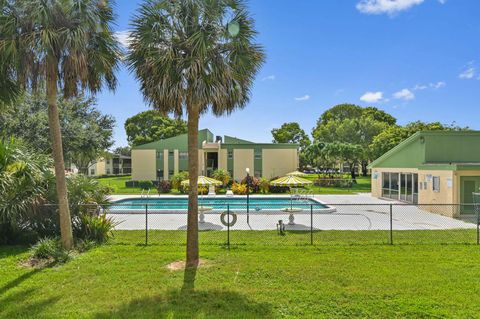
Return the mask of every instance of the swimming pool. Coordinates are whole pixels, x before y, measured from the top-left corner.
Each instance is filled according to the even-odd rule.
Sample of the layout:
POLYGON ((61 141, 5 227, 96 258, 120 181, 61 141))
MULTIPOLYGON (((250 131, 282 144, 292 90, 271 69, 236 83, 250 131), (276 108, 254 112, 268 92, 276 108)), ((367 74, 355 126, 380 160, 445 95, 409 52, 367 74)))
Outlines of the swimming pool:
MULTIPOLYGON (((176 211, 187 210, 188 206, 188 198, 184 197, 164 197, 162 198, 131 198, 118 200, 111 203, 110 210, 144 210, 147 204, 149 210, 176 211)), ((330 207, 316 200, 308 198, 290 200, 290 197, 250 197, 248 206, 250 211, 277 210, 290 206, 307 210, 311 207, 316 210, 330 209, 330 207)), ((245 196, 232 198, 224 197, 220 197, 210 198, 212 197, 199 198, 199 205, 212 208, 214 210, 225 210, 229 207, 236 210, 247 210, 247 200, 245 196)))

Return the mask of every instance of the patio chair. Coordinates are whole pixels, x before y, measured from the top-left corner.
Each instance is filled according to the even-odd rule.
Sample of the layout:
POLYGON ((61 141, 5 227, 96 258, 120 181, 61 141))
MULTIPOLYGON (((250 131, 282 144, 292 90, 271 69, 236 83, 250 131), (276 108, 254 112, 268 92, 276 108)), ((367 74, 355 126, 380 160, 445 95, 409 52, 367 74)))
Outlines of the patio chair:
POLYGON ((233 197, 234 195, 233 191, 229 189, 229 190, 226 191, 226 196, 229 197, 233 197))

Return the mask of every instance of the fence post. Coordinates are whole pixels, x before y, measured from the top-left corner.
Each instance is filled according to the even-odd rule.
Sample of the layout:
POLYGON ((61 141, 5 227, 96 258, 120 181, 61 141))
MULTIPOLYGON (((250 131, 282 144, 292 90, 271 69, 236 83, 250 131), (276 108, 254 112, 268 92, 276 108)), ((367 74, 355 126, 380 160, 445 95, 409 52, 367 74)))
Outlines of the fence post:
POLYGON ((394 205, 390 204, 390 212, 389 216, 390 220, 390 231, 389 229, 390 244, 393 245, 393 206, 394 205))
POLYGON ((229 204, 227 204, 227 246, 230 251, 230 211, 229 204))
POLYGON ((310 231, 310 240, 312 246, 313 244, 313 204, 310 204, 310 220, 311 224, 310 231))
POLYGON ((148 204, 145 204, 145 245, 148 245, 148 204))
POLYGON ((479 217, 480 210, 480 206, 477 206, 477 204, 475 204, 474 207, 476 213, 477 225, 477 245, 479 245, 480 243, 480 215, 479 217))

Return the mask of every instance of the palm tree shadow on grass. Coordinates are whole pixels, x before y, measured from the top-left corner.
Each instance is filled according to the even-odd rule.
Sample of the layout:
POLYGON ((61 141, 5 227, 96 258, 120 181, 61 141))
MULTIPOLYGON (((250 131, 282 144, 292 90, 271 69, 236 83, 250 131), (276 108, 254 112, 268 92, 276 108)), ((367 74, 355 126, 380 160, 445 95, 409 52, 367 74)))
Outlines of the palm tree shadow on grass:
POLYGON ((272 309, 271 305, 267 303, 259 303, 236 292, 219 290, 207 290, 203 291, 195 290, 171 290, 164 294, 151 297, 147 297, 134 300, 127 304, 123 304, 113 310, 97 314, 95 318, 101 319, 106 318, 215 318, 273 318, 272 309))

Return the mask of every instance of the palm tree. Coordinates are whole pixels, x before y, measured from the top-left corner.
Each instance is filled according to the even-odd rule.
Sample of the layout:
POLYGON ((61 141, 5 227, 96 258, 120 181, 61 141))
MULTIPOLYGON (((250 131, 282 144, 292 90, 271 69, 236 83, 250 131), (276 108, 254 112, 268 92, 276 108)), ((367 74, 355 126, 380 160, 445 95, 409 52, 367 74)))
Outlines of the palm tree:
POLYGON ((113 17, 113 12, 108 0, 0 0, 0 58, 7 57, 11 64, 2 67, 15 75, 15 80, 22 89, 35 91, 45 88, 48 104, 49 123, 55 169, 56 185, 59 206, 61 235, 63 246, 68 249, 73 245, 72 229, 67 194, 61 132, 57 103, 57 96, 59 92, 66 98, 74 96, 81 90, 87 90, 94 93, 100 90, 104 84, 113 90, 116 85, 115 70, 119 59, 119 46, 110 27, 113 17))
POLYGON ((248 103, 250 90, 256 73, 264 60, 264 54, 261 46, 253 42, 256 35, 251 18, 241 0, 150 0, 141 6, 132 23, 130 50, 127 62, 141 84, 141 90, 146 99, 154 108, 181 117, 185 112, 188 117, 187 124, 188 130, 189 196, 187 234, 187 267, 195 267, 199 261, 198 242, 198 206, 197 179, 199 170, 198 163, 198 128, 200 115, 210 110, 217 116, 229 114, 238 108, 242 108, 248 103))

